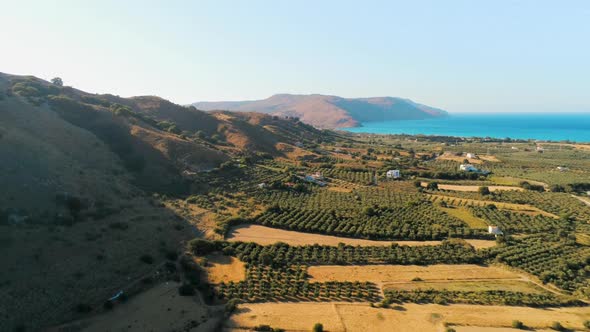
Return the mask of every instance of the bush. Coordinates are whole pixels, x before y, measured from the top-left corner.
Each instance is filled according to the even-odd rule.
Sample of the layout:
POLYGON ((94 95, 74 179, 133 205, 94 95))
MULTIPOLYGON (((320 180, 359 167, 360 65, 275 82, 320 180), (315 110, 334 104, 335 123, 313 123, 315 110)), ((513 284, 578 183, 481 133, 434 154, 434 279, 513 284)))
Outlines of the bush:
POLYGON ((176 261, 178 257, 178 253, 177 252, 172 250, 167 250, 165 254, 166 259, 170 260, 171 261, 176 261))
POLYGON ((513 328, 520 329, 524 329, 525 327, 524 323, 518 320, 513 320, 512 325, 513 328))
POLYGON ((217 243, 206 240, 196 238, 198 239, 194 239, 189 242, 189 246, 193 252, 197 255, 205 255, 217 250, 218 249, 216 244, 217 243))
POLYGON ((313 326, 312 331, 315 332, 322 332, 324 331, 323 324, 319 323, 317 323, 313 326))
POLYGON ((585 320, 583 324, 585 328, 590 329, 590 320, 585 320))
POLYGON ((129 224, 125 222, 113 222, 109 224, 109 227, 113 229, 124 230, 128 229, 129 228, 129 224))
POLYGON ((438 190, 438 183, 436 182, 429 182, 427 186, 427 189, 430 190, 438 190))
POLYGON ((89 305, 85 303, 81 303, 76 306, 76 311, 79 313, 87 313, 92 311, 92 307, 89 305))
POLYGON ((189 284, 184 284, 180 286, 178 290, 180 296, 191 296, 195 295, 196 292, 194 288, 189 284))
POLYGON ((551 326, 551 329, 558 331, 563 331, 564 329, 563 325, 559 322, 553 322, 551 326))
POLYGON ((484 195, 489 195, 491 193, 488 187, 486 186, 480 186, 478 190, 479 194, 484 195))
POLYGON ((140 261, 141 261, 147 264, 152 264, 154 263, 154 259, 153 256, 149 255, 150 254, 145 254, 140 257, 140 261))
POLYGON ((103 304, 103 308, 106 310, 112 310, 114 306, 114 303, 112 301, 108 300, 103 304))
POLYGON ((239 305, 239 300, 235 299, 230 299, 226 304, 225 308, 225 312, 229 314, 233 313, 237 308, 238 303, 239 305))

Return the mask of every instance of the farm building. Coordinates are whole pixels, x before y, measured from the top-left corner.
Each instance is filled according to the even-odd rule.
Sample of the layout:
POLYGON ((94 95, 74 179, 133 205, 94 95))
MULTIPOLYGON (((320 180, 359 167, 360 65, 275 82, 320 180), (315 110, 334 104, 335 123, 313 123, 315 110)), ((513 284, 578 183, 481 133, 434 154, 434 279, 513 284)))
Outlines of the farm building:
POLYGON ((537 145, 536 150, 538 153, 542 153, 544 152, 544 148, 540 146, 538 146, 537 145))
POLYGON ((488 233, 491 234, 498 235, 502 235, 503 233, 498 226, 489 225, 488 228, 488 233))
POLYGON ((478 158, 476 154, 474 153, 467 153, 466 156, 466 158, 470 159, 474 159, 478 158))
POLYGON ((389 179, 397 179, 401 177, 401 175, 400 170, 388 170, 386 174, 386 177, 389 179))
POLYGON ((564 166, 558 166, 557 169, 558 170, 562 172, 564 172, 569 170, 569 168, 564 166))
POLYGON ((478 172, 479 170, 477 168, 470 164, 462 164, 459 166, 459 170, 469 172, 478 172))

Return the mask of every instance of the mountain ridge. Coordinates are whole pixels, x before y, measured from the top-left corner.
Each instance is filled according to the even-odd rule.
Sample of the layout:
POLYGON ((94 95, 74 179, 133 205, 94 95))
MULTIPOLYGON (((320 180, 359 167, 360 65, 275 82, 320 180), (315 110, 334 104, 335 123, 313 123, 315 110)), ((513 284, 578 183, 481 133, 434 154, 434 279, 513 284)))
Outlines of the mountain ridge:
POLYGON ((312 94, 294 94, 283 93, 273 95, 266 99, 241 101, 195 102, 190 105, 205 111, 224 110, 242 112, 247 111, 299 118, 304 122, 320 128, 359 127, 362 122, 371 121, 400 120, 412 120, 446 116, 449 114, 444 110, 415 102, 409 99, 390 96, 358 98, 346 98, 332 95, 312 94))

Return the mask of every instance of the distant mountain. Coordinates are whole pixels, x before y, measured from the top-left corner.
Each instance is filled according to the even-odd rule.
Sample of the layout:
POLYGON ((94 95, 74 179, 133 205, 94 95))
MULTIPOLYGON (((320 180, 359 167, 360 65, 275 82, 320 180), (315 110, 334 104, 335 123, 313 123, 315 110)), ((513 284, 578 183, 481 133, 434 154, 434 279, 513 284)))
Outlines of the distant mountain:
POLYGON ((264 100, 244 101, 210 102, 198 102, 191 104, 199 109, 208 111, 213 110, 248 111, 266 113, 276 115, 296 117, 300 118, 303 122, 322 128, 355 127, 367 121, 406 120, 423 119, 435 117, 443 117, 448 115, 446 111, 417 103, 407 99, 391 97, 355 98, 345 98, 334 96, 316 94, 308 95, 276 94, 264 100))

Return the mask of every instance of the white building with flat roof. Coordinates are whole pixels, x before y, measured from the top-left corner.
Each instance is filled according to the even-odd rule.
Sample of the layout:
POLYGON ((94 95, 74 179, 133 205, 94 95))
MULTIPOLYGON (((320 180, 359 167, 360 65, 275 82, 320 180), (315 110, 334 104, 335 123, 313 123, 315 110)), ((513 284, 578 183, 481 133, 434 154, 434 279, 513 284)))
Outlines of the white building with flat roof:
POLYGON ((401 177, 401 175, 400 170, 388 170, 386 174, 386 177, 389 179, 397 179, 401 177))

